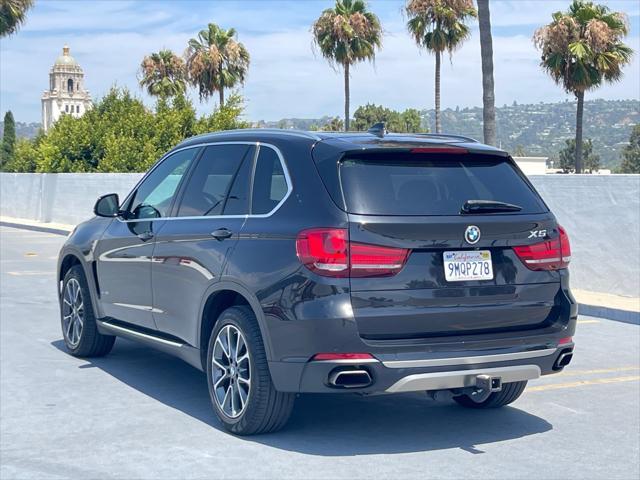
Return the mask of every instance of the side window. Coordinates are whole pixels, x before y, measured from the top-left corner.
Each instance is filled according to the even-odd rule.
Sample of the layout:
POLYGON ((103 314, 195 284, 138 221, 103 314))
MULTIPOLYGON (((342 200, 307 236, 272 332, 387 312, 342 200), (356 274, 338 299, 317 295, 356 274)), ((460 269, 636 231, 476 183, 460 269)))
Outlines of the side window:
POLYGON ((243 215, 249 213, 249 198, 254 155, 255 155, 255 149, 253 146, 245 156, 245 158, 236 175, 226 200, 223 210, 223 215, 243 215))
POLYGON ((157 166, 138 188, 129 204, 129 219, 142 219, 166 217, 182 177, 187 170, 199 148, 191 148, 177 152, 163 160, 161 164, 157 166))
POLYGON ((194 170, 184 191, 184 195, 178 211, 178 216, 207 216, 220 215, 225 205, 225 201, 233 181, 244 163, 250 163, 253 146, 229 144, 230 145, 215 145, 207 147, 194 170))
POLYGON ((265 214, 271 212, 286 195, 288 189, 282 165, 276 151, 271 148, 262 146, 260 150, 255 170, 251 214, 265 214))

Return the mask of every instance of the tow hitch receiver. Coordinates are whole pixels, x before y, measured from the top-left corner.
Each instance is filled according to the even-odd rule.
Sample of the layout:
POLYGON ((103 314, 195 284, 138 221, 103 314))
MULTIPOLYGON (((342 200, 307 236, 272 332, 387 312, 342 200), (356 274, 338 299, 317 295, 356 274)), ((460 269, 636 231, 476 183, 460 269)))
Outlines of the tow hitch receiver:
POLYGON ((502 390, 502 381, 501 377, 493 377, 489 375, 482 374, 476 376, 476 381, 475 390, 472 392, 471 397, 474 401, 480 403, 484 401, 494 392, 498 392, 502 390))
POLYGON ((502 382, 501 377, 492 377, 488 375, 478 375, 476 378, 476 387, 478 390, 487 391, 490 393, 497 392, 501 391, 502 387, 502 382))

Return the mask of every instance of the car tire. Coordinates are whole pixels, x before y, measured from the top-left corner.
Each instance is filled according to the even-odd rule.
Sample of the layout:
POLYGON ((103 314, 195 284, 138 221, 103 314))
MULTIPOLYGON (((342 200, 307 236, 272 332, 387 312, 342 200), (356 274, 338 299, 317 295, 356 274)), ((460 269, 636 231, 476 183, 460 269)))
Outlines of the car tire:
POLYGON ((97 357, 106 355, 111 351, 115 342, 115 336, 105 335, 98 332, 95 315, 92 304, 90 290, 83 269, 80 265, 75 265, 69 269, 64 278, 60 304, 61 324, 65 345, 71 355, 79 357, 97 357))
POLYGON ((519 382, 506 383, 502 385, 502 391, 491 393, 488 398, 481 402, 476 402, 470 395, 464 395, 453 397, 455 401, 462 406, 469 408, 481 409, 490 408, 498 408, 509 404, 515 401, 523 392, 527 384, 526 380, 519 382))
POLYGON ((271 379, 263 342, 257 321, 251 309, 243 305, 226 309, 219 317, 209 338, 207 357, 207 380, 211 401, 216 414, 226 430, 237 435, 250 435, 277 431, 285 425, 291 414, 295 398, 295 393, 280 392, 276 390, 271 379))

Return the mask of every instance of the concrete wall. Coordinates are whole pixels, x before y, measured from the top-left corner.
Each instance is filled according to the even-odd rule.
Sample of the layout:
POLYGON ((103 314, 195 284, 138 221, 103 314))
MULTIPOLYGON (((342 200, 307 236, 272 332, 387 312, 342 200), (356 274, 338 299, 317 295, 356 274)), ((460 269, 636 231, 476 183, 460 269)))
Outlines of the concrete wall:
MULTIPOLYGON (((560 222, 569 232, 572 244, 572 284, 575 288, 639 297, 640 293, 640 175, 635 175, 536 175, 529 177, 560 222)), ((0 215, 49 222, 75 224, 91 216, 95 199, 102 194, 116 192, 123 198, 140 178, 142 174, 22 174, 0 173, 0 215)))
POLYGON ((102 174, 78 174, 74 173, 52 174, 0 173, 0 215, 49 222, 76 224, 92 216, 94 203, 98 196, 107 193, 118 193, 122 200, 143 174, 106 173, 102 174))
POLYGON ((559 221, 567 230, 570 236, 572 251, 571 273, 572 277, 571 283, 575 288, 638 297, 640 293, 640 175, 544 175, 529 177, 559 221))

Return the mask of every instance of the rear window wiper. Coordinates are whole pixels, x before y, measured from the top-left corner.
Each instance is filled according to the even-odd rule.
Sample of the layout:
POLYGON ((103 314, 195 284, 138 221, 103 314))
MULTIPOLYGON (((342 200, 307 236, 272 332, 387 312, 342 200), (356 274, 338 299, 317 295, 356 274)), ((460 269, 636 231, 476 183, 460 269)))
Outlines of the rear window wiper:
POLYGON ((522 206, 498 201, 486 200, 467 200, 463 205, 461 209, 462 214, 488 213, 509 212, 517 212, 522 210, 522 206))

